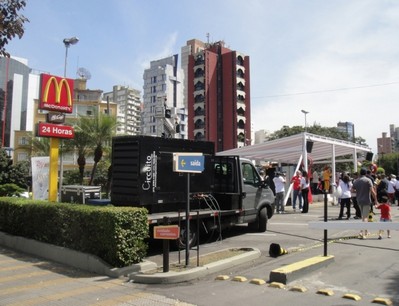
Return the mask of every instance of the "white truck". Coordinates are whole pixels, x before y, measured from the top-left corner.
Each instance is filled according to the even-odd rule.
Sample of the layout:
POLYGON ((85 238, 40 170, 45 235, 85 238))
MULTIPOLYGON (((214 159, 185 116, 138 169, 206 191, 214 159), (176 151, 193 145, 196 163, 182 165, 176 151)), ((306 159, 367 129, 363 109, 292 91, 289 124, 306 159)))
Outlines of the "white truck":
POLYGON ((219 156, 214 154, 214 144, 210 142, 142 136, 121 136, 113 138, 112 153, 112 164, 111 203, 116 206, 127 206, 146 207, 149 213, 148 218, 150 226, 163 224, 166 217, 169 224, 179 224, 181 237, 185 237, 185 221, 188 205, 190 218, 189 241, 190 245, 194 244, 197 238, 197 228, 203 229, 207 235, 227 227, 245 223, 255 230, 262 232, 266 231, 268 219, 272 218, 274 211, 274 196, 272 190, 261 178, 251 161, 234 156, 219 156), (202 153, 204 157, 204 171, 200 173, 188 174, 173 171, 173 153, 191 152, 202 153), (187 175, 189 175, 189 194, 187 194, 187 175))

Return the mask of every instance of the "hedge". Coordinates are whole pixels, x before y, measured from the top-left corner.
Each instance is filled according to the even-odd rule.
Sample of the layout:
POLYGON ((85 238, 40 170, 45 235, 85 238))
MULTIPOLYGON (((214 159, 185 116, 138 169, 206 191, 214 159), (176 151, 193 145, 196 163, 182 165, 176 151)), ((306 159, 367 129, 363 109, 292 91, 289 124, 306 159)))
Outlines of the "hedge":
POLYGON ((0 230, 6 233, 56 245, 95 255, 114 267, 124 267, 139 262, 146 256, 147 248, 145 241, 148 237, 148 231, 147 210, 142 208, 105 206, 106 207, 76 204, 29 200, 18 198, 0 197, 0 230))

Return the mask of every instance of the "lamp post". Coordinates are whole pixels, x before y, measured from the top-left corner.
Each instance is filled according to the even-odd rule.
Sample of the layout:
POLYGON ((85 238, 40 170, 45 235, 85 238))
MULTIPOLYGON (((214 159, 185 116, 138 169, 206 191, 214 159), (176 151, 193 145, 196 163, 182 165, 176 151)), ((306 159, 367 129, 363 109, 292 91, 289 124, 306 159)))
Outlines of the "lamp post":
MULTIPOLYGON (((65 53, 64 72, 64 78, 66 77, 67 65, 68 50, 71 45, 74 45, 78 43, 79 39, 76 37, 72 37, 70 38, 64 38, 63 42, 65 46, 65 53)), ((63 183, 63 141, 61 138, 61 142, 60 159, 60 168, 59 187, 59 200, 61 199, 61 195, 63 183)))
POLYGON ((305 110, 301 110, 301 111, 305 116, 305 132, 307 132, 307 115, 309 112, 305 110))
POLYGON ((66 77, 67 63, 68 52, 68 48, 72 45, 74 45, 78 43, 79 39, 76 37, 72 37, 70 38, 65 38, 63 41, 63 42, 65 46, 65 56, 64 73, 64 77, 66 77))

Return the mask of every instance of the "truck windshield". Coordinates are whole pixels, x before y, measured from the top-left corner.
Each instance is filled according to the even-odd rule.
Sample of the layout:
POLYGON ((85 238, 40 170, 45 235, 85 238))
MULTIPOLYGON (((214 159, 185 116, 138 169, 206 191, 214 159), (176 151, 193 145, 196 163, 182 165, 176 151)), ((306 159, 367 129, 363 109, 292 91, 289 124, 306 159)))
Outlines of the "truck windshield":
POLYGON ((242 165, 242 169, 243 179, 245 184, 258 184, 260 180, 255 168, 252 164, 248 163, 243 163, 242 165))

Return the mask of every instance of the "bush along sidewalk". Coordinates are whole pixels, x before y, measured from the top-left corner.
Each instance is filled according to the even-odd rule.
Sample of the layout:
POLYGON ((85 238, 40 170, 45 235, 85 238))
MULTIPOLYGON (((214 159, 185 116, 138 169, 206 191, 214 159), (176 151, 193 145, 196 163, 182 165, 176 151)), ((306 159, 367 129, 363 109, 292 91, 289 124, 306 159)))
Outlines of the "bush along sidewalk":
POLYGON ((61 203, 2 197, 0 201, 0 231, 13 235, 20 236, 51 244, 68 248, 78 251, 96 255, 110 265, 119 268, 141 262, 146 255, 147 245, 145 241, 148 237, 149 232, 146 209, 129 207, 115 207, 111 205, 103 207, 78 204, 61 203))

